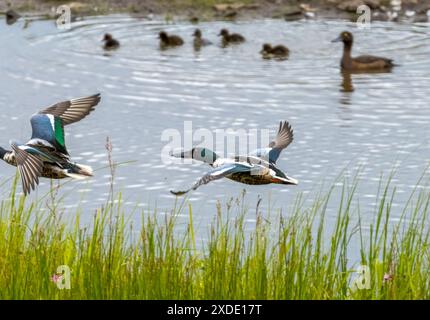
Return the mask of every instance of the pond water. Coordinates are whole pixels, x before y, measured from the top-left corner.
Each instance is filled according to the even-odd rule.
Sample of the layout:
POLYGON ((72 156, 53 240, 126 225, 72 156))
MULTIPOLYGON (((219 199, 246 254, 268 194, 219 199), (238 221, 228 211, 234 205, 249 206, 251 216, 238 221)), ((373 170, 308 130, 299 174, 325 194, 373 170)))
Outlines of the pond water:
MULTIPOLYGON (((25 28, 23 20, 9 27, 0 20, 0 40, 3 45, 0 51, 0 129, 1 145, 6 147, 10 139, 25 141, 31 135, 29 118, 34 112, 55 102, 100 92, 103 100, 93 113, 83 121, 66 127, 68 149, 75 161, 93 166, 97 170, 94 178, 83 182, 75 181, 65 183, 60 192, 65 195, 64 206, 72 208, 78 205, 88 210, 83 216, 91 217, 92 209, 106 202, 110 179, 105 144, 107 135, 113 142, 113 159, 117 162, 131 162, 116 168, 115 190, 123 191, 126 206, 157 207, 159 212, 172 209, 176 199, 168 190, 187 188, 209 168, 203 164, 167 164, 161 161, 161 151, 168 143, 160 139, 165 129, 175 129, 183 134, 185 121, 192 121, 193 130, 240 129, 270 129, 273 138, 280 120, 288 120, 294 129, 295 140, 280 156, 277 165, 299 181, 299 186, 268 185, 264 186, 247 186, 225 179, 203 186, 188 196, 198 225, 204 225, 214 217, 216 201, 238 196, 245 187, 249 206, 254 207, 258 197, 263 198, 262 205, 285 211, 291 207, 298 193, 312 194, 319 190, 324 182, 328 187, 346 167, 351 174, 360 167, 360 206, 364 215, 371 219, 377 189, 381 173, 388 174, 397 165, 394 183, 398 189, 397 205, 401 207, 424 170, 430 157, 430 24, 373 23, 371 29, 358 29, 354 24, 344 21, 297 21, 265 20, 245 22, 218 22, 202 23, 197 25, 214 44, 196 53, 193 49, 191 35, 196 26, 185 22, 169 23, 120 15, 100 17, 90 17, 74 23, 71 30, 58 30, 53 21, 34 21, 25 28), (345 29, 355 34, 354 54, 372 54, 390 57, 399 65, 391 73, 354 75, 344 78, 338 69, 342 46, 329 42, 345 29), (281 62, 260 59, 259 51, 263 42, 286 44, 291 50, 289 59, 281 62), (182 36, 187 43, 182 47, 165 51, 159 51, 157 35, 162 29, 182 36), (225 27, 242 34, 249 40, 241 46, 222 48, 219 44, 218 31, 225 27), (107 54, 103 51, 101 39, 106 31, 121 41, 121 49, 107 54)), ((13 176, 15 168, 1 163, 2 182, 13 176)), ((32 196, 43 195, 49 190, 50 180, 43 180, 32 196)), ((9 188, 2 186, 4 198, 9 188)))

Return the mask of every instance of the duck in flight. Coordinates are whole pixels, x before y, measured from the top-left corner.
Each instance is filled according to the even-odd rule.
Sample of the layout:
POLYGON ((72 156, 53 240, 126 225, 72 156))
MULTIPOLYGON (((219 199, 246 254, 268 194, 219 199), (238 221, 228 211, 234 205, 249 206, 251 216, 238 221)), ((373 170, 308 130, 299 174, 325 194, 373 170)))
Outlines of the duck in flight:
POLYGON ((91 176, 93 171, 91 167, 72 162, 66 147, 65 142, 64 126, 71 124, 80 120, 87 116, 93 110, 100 100, 100 94, 96 94, 91 96, 60 102, 40 111, 32 116, 30 120, 32 128, 32 134, 31 138, 27 143, 23 144, 12 141, 10 151, 0 147, 0 158, 10 165, 17 166, 20 173, 22 183, 23 191, 25 195, 29 194, 31 190, 35 189, 39 182, 39 177, 58 179, 69 177, 77 179, 82 179, 91 176))
POLYGON ((288 176, 280 169, 276 166, 276 162, 282 150, 286 148, 293 140, 293 130, 287 121, 280 122, 278 133, 276 137, 266 148, 258 149, 247 155, 241 155, 230 158, 221 158, 214 152, 207 148, 196 147, 188 151, 184 151, 170 155, 180 158, 190 158, 207 163, 213 168, 204 175, 189 189, 182 191, 170 191, 175 195, 182 195, 212 181, 220 179, 224 177, 241 183, 252 185, 259 185, 275 183, 276 184, 297 185, 299 181, 288 176))
POLYGON ((343 42, 344 45, 343 54, 341 61, 341 67, 343 71, 358 72, 367 72, 390 71, 395 65, 392 59, 381 57, 368 55, 364 55, 356 57, 352 57, 351 54, 353 42, 353 35, 349 32, 345 31, 340 34, 338 38, 331 41, 334 42, 343 42))

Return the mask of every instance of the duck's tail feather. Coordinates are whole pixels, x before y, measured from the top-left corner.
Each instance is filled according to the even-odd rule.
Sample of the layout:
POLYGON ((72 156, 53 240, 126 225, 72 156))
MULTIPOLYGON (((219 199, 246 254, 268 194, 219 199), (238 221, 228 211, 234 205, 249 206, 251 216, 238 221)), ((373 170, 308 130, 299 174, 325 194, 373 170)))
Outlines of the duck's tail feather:
POLYGON ((64 173, 69 177, 77 180, 82 180, 87 178, 89 177, 84 175, 72 173, 68 172, 64 173))
POLYGON ((272 178, 272 183, 283 184, 293 185, 297 185, 298 184, 298 180, 295 179, 287 176, 283 177, 275 176, 273 177, 272 178))
POLYGON ((66 175, 74 179, 84 179, 93 176, 93 170, 90 166, 79 164, 73 164, 69 170, 67 170, 66 175))
POLYGON ((78 169, 79 170, 78 173, 83 175, 86 176, 93 176, 93 171, 92 167, 85 165, 79 164, 75 164, 75 165, 78 169))

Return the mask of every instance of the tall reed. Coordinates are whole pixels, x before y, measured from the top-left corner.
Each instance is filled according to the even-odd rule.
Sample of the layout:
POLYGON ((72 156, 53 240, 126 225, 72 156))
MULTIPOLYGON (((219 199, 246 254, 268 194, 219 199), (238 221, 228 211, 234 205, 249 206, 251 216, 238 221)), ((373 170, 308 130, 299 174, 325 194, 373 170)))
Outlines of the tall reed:
POLYGON ((430 298, 429 233, 428 223, 430 192, 424 189, 414 190, 403 209, 395 209, 396 191, 389 178, 381 187, 373 222, 364 224, 360 207, 356 181, 349 185, 346 181, 341 188, 333 186, 327 193, 317 195, 310 206, 299 194, 295 204, 288 213, 268 213, 260 208, 248 209, 245 193, 232 200, 217 205, 213 221, 206 233, 193 227, 196 214, 186 200, 176 205, 169 214, 163 215, 142 210, 139 230, 135 229, 119 192, 107 203, 94 212, 92 222, 86 226, 80 221, 82 209, 62 215, 54 188, 50 206, 42 201, 28 201, 16 193, 17 177, 11 185, 10 198, 2 201, 0 207, 0 299, 426 299, 430 298), (60 290, 56 282, 63 281, 65 276, 55 275, 59 265, 67 265, 71 271, 71 288, 60 290), (178 228, 178 213, 189 215, 186 229, 178 228), (328 224, 327 209, 335 204, 338 209, 335 219, 328 224), (204 241, 196 242, 196 233, 208 234, 204 241), (362 278, 356 271, 361 265, 365 266, 362 278), (74 220, 63 218, 75 216, 74 220))

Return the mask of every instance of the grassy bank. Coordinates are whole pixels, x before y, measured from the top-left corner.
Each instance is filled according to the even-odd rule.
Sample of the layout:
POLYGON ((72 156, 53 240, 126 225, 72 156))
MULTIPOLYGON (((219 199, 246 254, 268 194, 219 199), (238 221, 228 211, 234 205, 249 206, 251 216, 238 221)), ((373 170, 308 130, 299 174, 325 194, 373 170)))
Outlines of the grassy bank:
POLYGON ((270 217, 258 208, 247 209, 245 196, 218 206, 212 224, 208 229, 208 240, 197 244, 192 218, 198 214, 185 202, 177 205, 170 215, 159 215, 155 212, 142 212, 142 227, 137 231, 128 222, 120 201, 113 206, 108 204, 94 212, 92 226, 82 226, 80 222, 81 211, 68 212, 64 215, 76 217, 73 223, 61 217, 61 210, 55 206, 55 193, 51 206, 42 201, 29 203, 22 197, 15 196, 16 180, 12 187, 10 199, 2 201, 0 209, 0 299, 426 299, 430 298, 429 243, 428 219, 430 196, 428 191, 414 191, 409 202, 405 203, 398 222, 389 222, 394 210, 392 205, 396 198, 395 189, 390 187, 390 181, 381 186, 373 223, 365 227, 361 222, 356 183, 342 188, 334 188, 327 194, 316 196, 312 205, 305 205, 300 195, 289 213, 270 217), (52 279, 59 265, 68 265, 71 271, 70 289, 59 290, 55 282, 65 283, 61 277, 52 279), (326 216, 327 204, 335 199, 339 213, 328 229, 326 216), (355 270, 361 264, 369 267, 369 278, 357 286, 354 281, 358 276, 355 270), (188 225, 179 232, 177 227, 177 213, 188 214, 188 225), (357 248, 358 261, 347 261, 352 246, 357 248), (247 219, 253 219, 252 232, 246 231, 247 219))
MULTIPOLYGON (((376 20, 393 20, 392 14, 393 8, 389 0, 315 0, 307 1, 285 0, 280 1, 266 0, 89 0, 85 1, 67 0, 14 0, 11 5, 20 12, 35 13, 53 18, 57 6, 66 4, 70 6, 73 16, 100 15, 118 13, 128 13, 140 15, 154 14, 161 17, 175 17, 181 19, 190 19, 203 21, 231 19, 280 18, 291 20, 306 18, 336 18, 357 20, 357 7, 365 3, 377 14, 372 17, 376 20)), ((430 0, 414 1, 407 1, 403 0, 401 8, 395 9, 400 11, 394 20, 419 21, 427 21, 427 10, 430 10, 430 0), (410 17, 407 12, 411 10, 415 12, 414 18, 410 17)), ((8 8, 6 1, 4 4, 0 3, 0 13, 8 8)))

